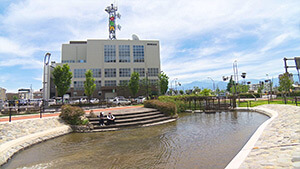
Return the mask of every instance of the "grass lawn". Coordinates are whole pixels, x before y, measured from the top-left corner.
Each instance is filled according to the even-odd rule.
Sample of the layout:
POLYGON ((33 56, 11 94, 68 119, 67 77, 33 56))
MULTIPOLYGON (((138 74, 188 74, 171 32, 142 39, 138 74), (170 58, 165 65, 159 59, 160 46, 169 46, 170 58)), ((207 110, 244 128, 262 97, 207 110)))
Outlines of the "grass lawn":
MULTIPOLYGON (((281 100, 275 99, 273 100, 268 102, 268 100, 264 100, 250 101, 240 102, 240 104, 237 100, 238 107, 247 107, 247 103, 248 103, 248 107, 253 107, 266 104, 285 104, 284 101, 285 100, 281 100)), ((296 105, 295 101, 291 100, 287 100, 287 104, 289 105, 293 105, 296 106, 296 105)), ((300 101, 298 101, 298 106, 300 106, 300 101)))

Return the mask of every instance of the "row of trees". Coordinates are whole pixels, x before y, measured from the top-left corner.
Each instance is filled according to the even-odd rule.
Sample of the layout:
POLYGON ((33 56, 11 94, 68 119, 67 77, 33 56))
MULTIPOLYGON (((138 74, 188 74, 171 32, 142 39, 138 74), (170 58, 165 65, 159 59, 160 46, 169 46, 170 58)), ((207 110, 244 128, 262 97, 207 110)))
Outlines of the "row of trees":
MULTIPOLYGON (((72 73, 68 64, 64 64, 63 66, 57 65, 59 66, 55 67, 52 73, 54 79, 54 83, 56 87, 58 94, 58 96, 61 96, 63 101, 63 97, 70 87, 72 78, 73 77, 72 73)), ((93 73, 91 70, 87 70, 85 74, 84 89, 85 93, 88 98, 88 100, 90 100, 96 88, 95 80, 93 77, 93 73)), ((132 72, 130 80, 128 86, 125 83, 125 87, 128 87, 133 97, 135 97, 139 90, 140 86, 140 80, 139 73, 135 72, 132 72)), ((161 94, 165 94, 168 89, 168 80, 169 78, 165 73, 161 72, 158 76, 159 80, 157 85, 159 86, 160 92, 161 94)), ((148 79, 142 79, 147 82, 147 86, 150 86, 149 81, 148 79)))

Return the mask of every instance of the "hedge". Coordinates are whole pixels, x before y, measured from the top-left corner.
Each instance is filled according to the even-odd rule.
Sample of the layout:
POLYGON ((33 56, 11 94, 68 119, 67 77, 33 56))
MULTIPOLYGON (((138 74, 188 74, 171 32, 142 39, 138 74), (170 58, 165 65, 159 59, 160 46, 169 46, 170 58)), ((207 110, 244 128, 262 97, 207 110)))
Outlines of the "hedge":
POLYGON ((176 104, 175 104, 171 102, 164 102, 157 100, 149 100, 144 102, 144 107, 150 108, 154 108, 159 110, 162 114, 163 113, 168 116, 172 116, 177 115, 177 109, 176 104))
POLYGON ((79 107, 68 105, 63 105, 61 108, 61 114, 58 116, 60 117, 69 124, 73 125, 77 125, 82 124, 81 115, 82 117, 85 113, 84 110, 79 107))

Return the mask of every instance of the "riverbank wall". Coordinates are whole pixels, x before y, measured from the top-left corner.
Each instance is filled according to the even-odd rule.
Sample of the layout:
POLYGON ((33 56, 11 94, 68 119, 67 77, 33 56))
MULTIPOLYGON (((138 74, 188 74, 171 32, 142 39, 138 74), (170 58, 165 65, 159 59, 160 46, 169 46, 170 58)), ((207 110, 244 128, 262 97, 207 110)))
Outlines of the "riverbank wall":
MULTIPOLYGON (((293 106, 289 105, 278 105, 264 105, 248 109, 248 110, 253 111, 264 114, 271 117, 261 125, 255 132, 241 150, 226 167, 228 169, 243 168, 300 168, 300 107, 293 106)), ((239 110, 245 109, 245 108, 239 110)))
POLYGON ((37 143, 53 138, 70 133, 72 131, 71 127, 58 117, 45 117, 47 118, 33 119, 20 120, 9 122, 1 122, 0 125, 0 166, 6 163, 14 154, 23 149, 37 143))

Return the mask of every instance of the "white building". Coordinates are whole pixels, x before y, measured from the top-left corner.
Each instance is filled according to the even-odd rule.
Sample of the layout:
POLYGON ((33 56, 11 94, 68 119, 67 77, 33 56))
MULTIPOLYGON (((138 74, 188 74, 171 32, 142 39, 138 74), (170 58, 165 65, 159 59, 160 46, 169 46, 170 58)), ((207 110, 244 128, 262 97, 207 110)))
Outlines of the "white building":
MULTIPOLYGON (((158 75, 161 71, 160 66, 160 52, 159 41, 155 40, 98 40, 89 39, 86 41, 71 41, 67 44, 62 44, 62 52, 61 63, 56 63, 56 65, 61 65, 68 63, 73 74, 71 86, 68 94, 72 97, 79 97, 84 96, 84 90, 85 72, 89 69, 93 70, 93 75, 95 79, 96 88, 93 97, 103 98, 111 98, 120 95, 129 95, 129 92, 120 94, 120 90, 117 86, 128 83, 133 72, 138 72, 140 75, 140 79, 148 77, 149 82, 154 85, 158 80, 158 75)), ((50 97, 55 96, 55 89, 52 81, 50 84, 50 97)), ((146 93, 139 93, 140 95, 144 95, 146 93)))
POLYGON ((6 99, 6 89, 0 87, 0 100, 5 101, 6 99))

